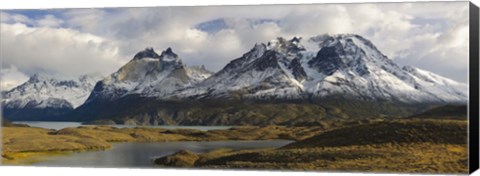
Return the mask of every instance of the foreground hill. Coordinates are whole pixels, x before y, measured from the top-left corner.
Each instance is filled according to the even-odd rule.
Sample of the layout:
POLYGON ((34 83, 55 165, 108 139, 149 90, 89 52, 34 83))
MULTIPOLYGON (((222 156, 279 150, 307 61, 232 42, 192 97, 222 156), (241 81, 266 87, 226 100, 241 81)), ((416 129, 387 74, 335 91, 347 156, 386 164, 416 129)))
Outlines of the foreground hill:
POLYGON ((285 146, 284 148, 304 148, 327 147, 332 147, 356 145, 367 145, 393 143, 424 143, 457 144, 467 144, 467 126, 465 121, 443 121, 421 120, 403 121, 380 122, 355 126, 343 128, 326 132, 316 136, 285 146))
POLYGON ((218 150, 203 154, 199 154, 188 151, 183 151, 156 159, 155 163, 162 166, 177 167, 223 168, 296 170, 335 171, 379 172, 412 173, 435 173, 464 174, 468 172, 467 131, 467 121, 451 120, 396 120, 394 121, 374 121, 356 125, 348 125, 330 130, 276 149, 250 150, 218 150))

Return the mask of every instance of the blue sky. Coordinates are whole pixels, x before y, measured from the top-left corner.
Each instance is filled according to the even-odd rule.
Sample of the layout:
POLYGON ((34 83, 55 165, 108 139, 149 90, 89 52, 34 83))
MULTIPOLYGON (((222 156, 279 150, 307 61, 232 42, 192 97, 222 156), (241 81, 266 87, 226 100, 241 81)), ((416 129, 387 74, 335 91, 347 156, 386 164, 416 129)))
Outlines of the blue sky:
POLYGON ((217 71, 231 60, 240 56, 251 48, 255 43, 266 42, 279 36, 287 38, 298 36, 306 38, 327 33, 354 33, 359 34, 372 41, 383 53, 401 65, 410 65, 424 69, 461 82, 467 82, 468 64, 468 2, 435 2, 433 3, 399 3, 299 5, 239 6, 170 7, 146 8, 69 9, 45 10, 5 10, 1 12, 1 51, 4 62, 1 74, 4 88, 10 88, 28 79, 29 75, 39 72, 56 75, 71 76, 96 72, 106 75, 113 72, 130 59, 136 52, 150 46, 159 51, 171 46, 187 65, 205 65, 209 70, 217 71))

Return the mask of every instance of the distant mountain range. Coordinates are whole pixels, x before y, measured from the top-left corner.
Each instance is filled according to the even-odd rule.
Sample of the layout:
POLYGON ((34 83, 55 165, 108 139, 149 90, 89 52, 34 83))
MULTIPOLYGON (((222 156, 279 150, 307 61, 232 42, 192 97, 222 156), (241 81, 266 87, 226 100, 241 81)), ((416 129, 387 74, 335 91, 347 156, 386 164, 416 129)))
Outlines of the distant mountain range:
POLYGON ((290 39, 278 38, 265 43, 256 44, 252 49, 240 57, 233 60, 218 72, 213 73, 200 66, 186 66, 172 49, 168 48, 158 54, 150 47, 136 54, 134 58, 115 72, 103 79, 97 78, 62 81, 51 79, 40 79, 36 75, 25 83, 5 93, 3 103, 6 117, 12 120, 19 119, 17 114, 34 109, 57 109, 62 111, 57 119, 88 121, 108 123, 155 124, 200 124, 205 125, 234 124, 288 124, 313 122, 326 118, 387 117, 406 116, 432 105, 447 104, 466 104, 468 100, 468 85, 410 66, 401 67, 385 56, 368 40, 358 35, 350 34, 322 35, 313 37, 307 40, 319 46, 313 50, 304 48, 300 36, 290 39))
POLYGON ((50 76, 41 74, 35 74, 26 82, 8 91, 2 93, 2 104, 4 117, 11 120, 46 120, 58 117, 72 111, 75 108, 83 104, 91 92, 95 84, 102 77, 99 75, 84 75, 74 79, 62 79, 54 78, 50 76))

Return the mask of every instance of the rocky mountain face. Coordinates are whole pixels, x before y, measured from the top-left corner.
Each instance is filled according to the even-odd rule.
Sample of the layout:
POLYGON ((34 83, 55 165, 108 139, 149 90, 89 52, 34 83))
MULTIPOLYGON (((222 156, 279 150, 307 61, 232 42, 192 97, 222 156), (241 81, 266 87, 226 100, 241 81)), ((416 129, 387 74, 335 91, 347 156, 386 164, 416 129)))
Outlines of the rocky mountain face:
POLYGON ((138 53, 130 61, 120 68, 117 72, 113 73, 101 81, 97 82, 93 90, 88 98, 83 105, 78 108, 72 115, 82 121, 86 121, 86 116, 93 117, 97 115, 115 115, 121 111, 115 110, 120 107, 118 104, 125 105, 125 109, 130 109, 137 106, 134 100, 129 99, 161 99, 162 97, 171 96, 173 92, 195 84, 211 76, 211 72, 206 70, 204 66, 186 66, 179 57, 170 47, 158 54, 151 48, 146 48, 145 50, 138 53))
MULTIPOLYGON (((302 40, 299 36, 291 39, 277 38, 266 43, 258 43, 248 52, 227 64, 224 68, 212 75, 202 74, 201 79, 197 79, 191 74, 185 74, 186 67, 182 65, 180 60, 162 58, 179 58, 176 54, 171 56, 165 55, 172 52, 167 50, 160 55, 151 53, 147 50, 136 55, 132 62, 144 59, 160 62, 139 67, 141 71, 125 70, 129 63, 111 76, 98 84, 91 97, 96 95, 96 90, 101 90, 100 98, 108 94, 107 99, 121 98, 113 101, 79 109, 90 116, 100 112, 102 116, 116 123, 147 124, 213 125, 258 124, 296 124, 315 123, 324 118, 402 117, 416 113, 434 104, 465 104, 468 98, 468 86, 440 76, 433 73, 409 66, 401 67, 385 56, 368 40, 358 35, 349 34, 321 35, 310 38, 307 42, 315 44, 318 48, 308 49, 302 45, 302 40), (127 75, 141 73, 139 77, 134 77, 129 82, 116 76, 121 74, 123 69, 127 75), (174 72, 173 81, 169 82, 163 81, 166 77, 156 75, 169 75, 174 70, 179 70, 174 72), (166 60, 177 64, 160 64, 166 60), (172 67, 161 67, 157 65, 177 65, 172 67), (154 75, 156 79, 147 79, 154 75), (149 71, 152 66, 156 71, 149 71), (121 87, 116 90, 110 87, 121 87)), ((98 120, 94 118, 85 121, 98 120)))
POLYGON ((179 91, 176 96, 183 97, 210 98, 230 98, 277 99, 306 99, 342 96, 350 99, 380 101, 395 101, 405 103, 459 103, 466 102, 468 96, 467 92, 468 88, 466 84, 459 83, 424 70, 408 66, 402 68, 384 55, 369 41, 360 36, 347 34, 348 35, 326 35, 313 37, 309 40, 319 45, 319 50, 306 50, 300 43, 300 38, 295 37, 290 40, 278 38, 265 44, 258 44, 250 51, 241 57, 231 62, 223 69, 216 74, 197 85, 186 90, 179 91))
POLYGON ((315 124, 326 118, 391 118, 408 116, 426 109, 433 105, 456 104, 466 104, 468 97, 468 86, 421 69, 409 66, 401 67, 383 54, 367 39, 355 34, 342 34, 338 35, 321 35, 310 38, 306 41, 299 37, 295 37, 289 40, 280 37, 265 43, 258 43, 248 52, 230 62, 220 71, 213 73, 200 66, 186 66, 170 47, 158 54, 151 48, 147 48, 137 54, 126 64, 116 72, 97 82, 85 102, 68 115, 80 121, 100 121, 110 123, 147 124, 204 125, 231 125, 250 124, 255 125, 278 124, 288 125, 303 124, 315 124), (317 46, 313 48, 303 47, 303 41, 317 46))
POLYGON ((313 58, 304 60, 305 67, 311 78, 304 85, 305 90, 315 96, 325 97, 334 94, 351 96, 366 99, 397 101, 408 103, 465 103, 468 98, 468 86, 426 71, 416 68, 408 66, 402 68, 385 56, 369 41, 358 35, 338 35, 334 36, 318 36, 311 39, 318 43, 321 48, 313 58))
POLYGON ((3 114, 6 119, 13 120, 40 120, 47 119, 51 120, 60 118, 59 116, 69 112, 81 105, 85 101, 92 90, 95 84, 101 77, 100 75, 86 75, 73 79, 60 79, 45 75, 39 74, 35 74, 26 82, 8 91, 4 92, 2 98, 3 114))
POLYGON ((225 99, 254 98, 264 99, 279 98, 298 98, 298 95, 302 92, 301 83, 305 79, 306 75, 299 62, 301 56, 299 52, 305 50, 303 47, 298 44, 298 39, 296 38, 288 41, 282 38, 278 38, 269 42, 268 44, 257 44, 248 52, 241 57, 232 61, 216 74, 196 85, 177 92, 176 97, 192 97, 204 99, 213 99, 220 98, 225 99))
POLYGON ((98 82, 90 95, 84 105, 97 102, 110 102, 129 95, 135 95, 143 97, 163 97, 169 95, 175 91, 185 87, 190 86, 203 80, 210 76, 212 73, 203 67, 193 66, 195 67, 186 67, 176 53, 174 53, 170 47, 164 51, 159 55, 151 48, 146 48, 145 50, 136 54, 133 59, 126 64, 117 71, 106 78, 98 82))

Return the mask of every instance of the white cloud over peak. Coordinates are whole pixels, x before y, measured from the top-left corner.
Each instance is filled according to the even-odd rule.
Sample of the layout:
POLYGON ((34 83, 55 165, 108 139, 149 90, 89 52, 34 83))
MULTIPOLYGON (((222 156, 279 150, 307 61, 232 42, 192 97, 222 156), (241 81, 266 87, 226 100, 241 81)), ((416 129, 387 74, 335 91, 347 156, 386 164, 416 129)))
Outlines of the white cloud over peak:
POLYGON ((116 45, 98 36, 66 28, 34 27, 29 27, 23 24, 18 23, 12 24, 5 24, 1 23, 1 33, 2 37, 0 41, 2 57, 4 67, 15 67, 18 72, 27 75, 31 75, 35 73, 44 73, 61 76, 69 76, 100 72, 98 73, 108 74, 114 71, 124 63, 117 54, 119 49, 116 45))
POLYGON ((433 2, 431 3, 394 3, 360 4, 279 5, 257 6, 210 6, 188 7, 130 8, 102 9, 75 9, 63 10, 55 15, 44 15, 39 18, 34 18, 12 12, 2 12, 2 51, 7 65, 14 65, 21 72, 27 75, 43 71, 72 75, 91 72, 100 72, 107 74, 116 70, 121 64, 126 62, 137 52, 151 46, 160 52, 170 46, 188 65, 206 65, 210 70, 217 71, 231 60, 239 57, 253 47, 255 43, 266 42, 279 36, 287 38, 300 35, 305 39, 309 37, 326 33, 356 33, 370 40, 386 55, 402 65, 416 66, 456 80, 466 82, 468 69, 468 2, 433 2), (214 32, 198 29, 199 23, 216 27, 214 32))
POLYGON ((0 90, 9 90, 19 85, 28 80, 29 77, 18 71, 18 70, 15 66, 11 65, 8 67, 2 68, 0 71, 0 79, 1 77, 0 84, 0 90))

